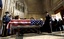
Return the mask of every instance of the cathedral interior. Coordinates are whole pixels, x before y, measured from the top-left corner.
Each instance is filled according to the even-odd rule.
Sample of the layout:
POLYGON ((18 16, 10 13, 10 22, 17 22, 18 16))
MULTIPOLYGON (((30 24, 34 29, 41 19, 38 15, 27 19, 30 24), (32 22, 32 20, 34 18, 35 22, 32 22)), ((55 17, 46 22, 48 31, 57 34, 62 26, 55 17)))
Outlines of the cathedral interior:
POLYGON ((46 38, 51 39, 64 39, 64 0, 0 0, 0 39, 48 39, 46 38))

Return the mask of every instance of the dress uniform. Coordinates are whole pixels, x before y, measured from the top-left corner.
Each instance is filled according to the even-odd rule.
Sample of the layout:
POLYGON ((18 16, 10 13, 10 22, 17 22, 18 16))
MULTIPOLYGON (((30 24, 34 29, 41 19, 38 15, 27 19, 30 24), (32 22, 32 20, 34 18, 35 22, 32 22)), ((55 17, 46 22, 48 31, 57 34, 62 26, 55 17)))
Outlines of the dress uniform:
POLYGON ((3 21, 2 19, 3 23, 3 28, 2 35, 5 36, 8 34, 7 31, 6 27, 7 27, 8 22, 10 21, 9 12, 4 12, 7 14, 3 16, 3 21))

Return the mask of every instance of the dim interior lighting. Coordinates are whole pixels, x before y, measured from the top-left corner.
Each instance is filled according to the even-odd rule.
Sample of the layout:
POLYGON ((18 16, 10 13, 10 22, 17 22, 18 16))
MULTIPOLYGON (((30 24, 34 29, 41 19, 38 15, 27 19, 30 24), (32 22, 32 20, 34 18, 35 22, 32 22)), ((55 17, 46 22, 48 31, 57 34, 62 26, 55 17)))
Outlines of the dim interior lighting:
POLYGON ((61 19, 62 21, 62 18, 60 12, 59 12, 56 14, 56 18, 57 20, 61 19))
POLYGON ((43 18, 40 18, 40 20, 43 20, 43 18))
POLYGON ((52 15, 52 19, 53 21, 56 17, 56 14, 52 14, 51 17, 52 15))
POLYGON ((56 13, 58 14, 53 14, 52 16, 52 20, 57 19, 57 22, 60 18, 62 21, 62 18, 60 12, 56 13))

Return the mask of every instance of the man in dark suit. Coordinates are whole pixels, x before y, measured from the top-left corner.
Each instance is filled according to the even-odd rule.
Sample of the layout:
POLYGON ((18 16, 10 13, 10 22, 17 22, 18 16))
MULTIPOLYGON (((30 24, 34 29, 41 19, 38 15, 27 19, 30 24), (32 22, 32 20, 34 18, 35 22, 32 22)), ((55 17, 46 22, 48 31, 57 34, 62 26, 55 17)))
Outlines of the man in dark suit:
POLYGON ((62 32, 63 31, 63 27, 62 24, 63 26, 63 21, 60 19, 59 18, 57 29, 57 31, 60 31, 60 28, 62 32))
POLYGON ((50 24, 51 18, 48 12, 46 15, 46 19, 42 28, 42 31, 46 32, 51 33, 51 28, 50 24))
POLYGON ((55 20, 52 22, 52 31, 57 31, 57 26, 58 24, 57 19, 53 19, 55 20))

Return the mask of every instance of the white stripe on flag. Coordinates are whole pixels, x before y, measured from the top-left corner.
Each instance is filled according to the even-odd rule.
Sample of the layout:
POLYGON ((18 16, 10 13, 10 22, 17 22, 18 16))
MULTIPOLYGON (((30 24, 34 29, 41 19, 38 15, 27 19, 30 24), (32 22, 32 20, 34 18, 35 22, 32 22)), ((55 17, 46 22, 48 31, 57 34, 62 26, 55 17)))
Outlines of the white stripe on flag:
POLYGON ((32 23, 30 22, 8 22, 11 23, 32 23))
POLYGON ((21 23, 32 23, 30 22, 18 22, 21 23))

